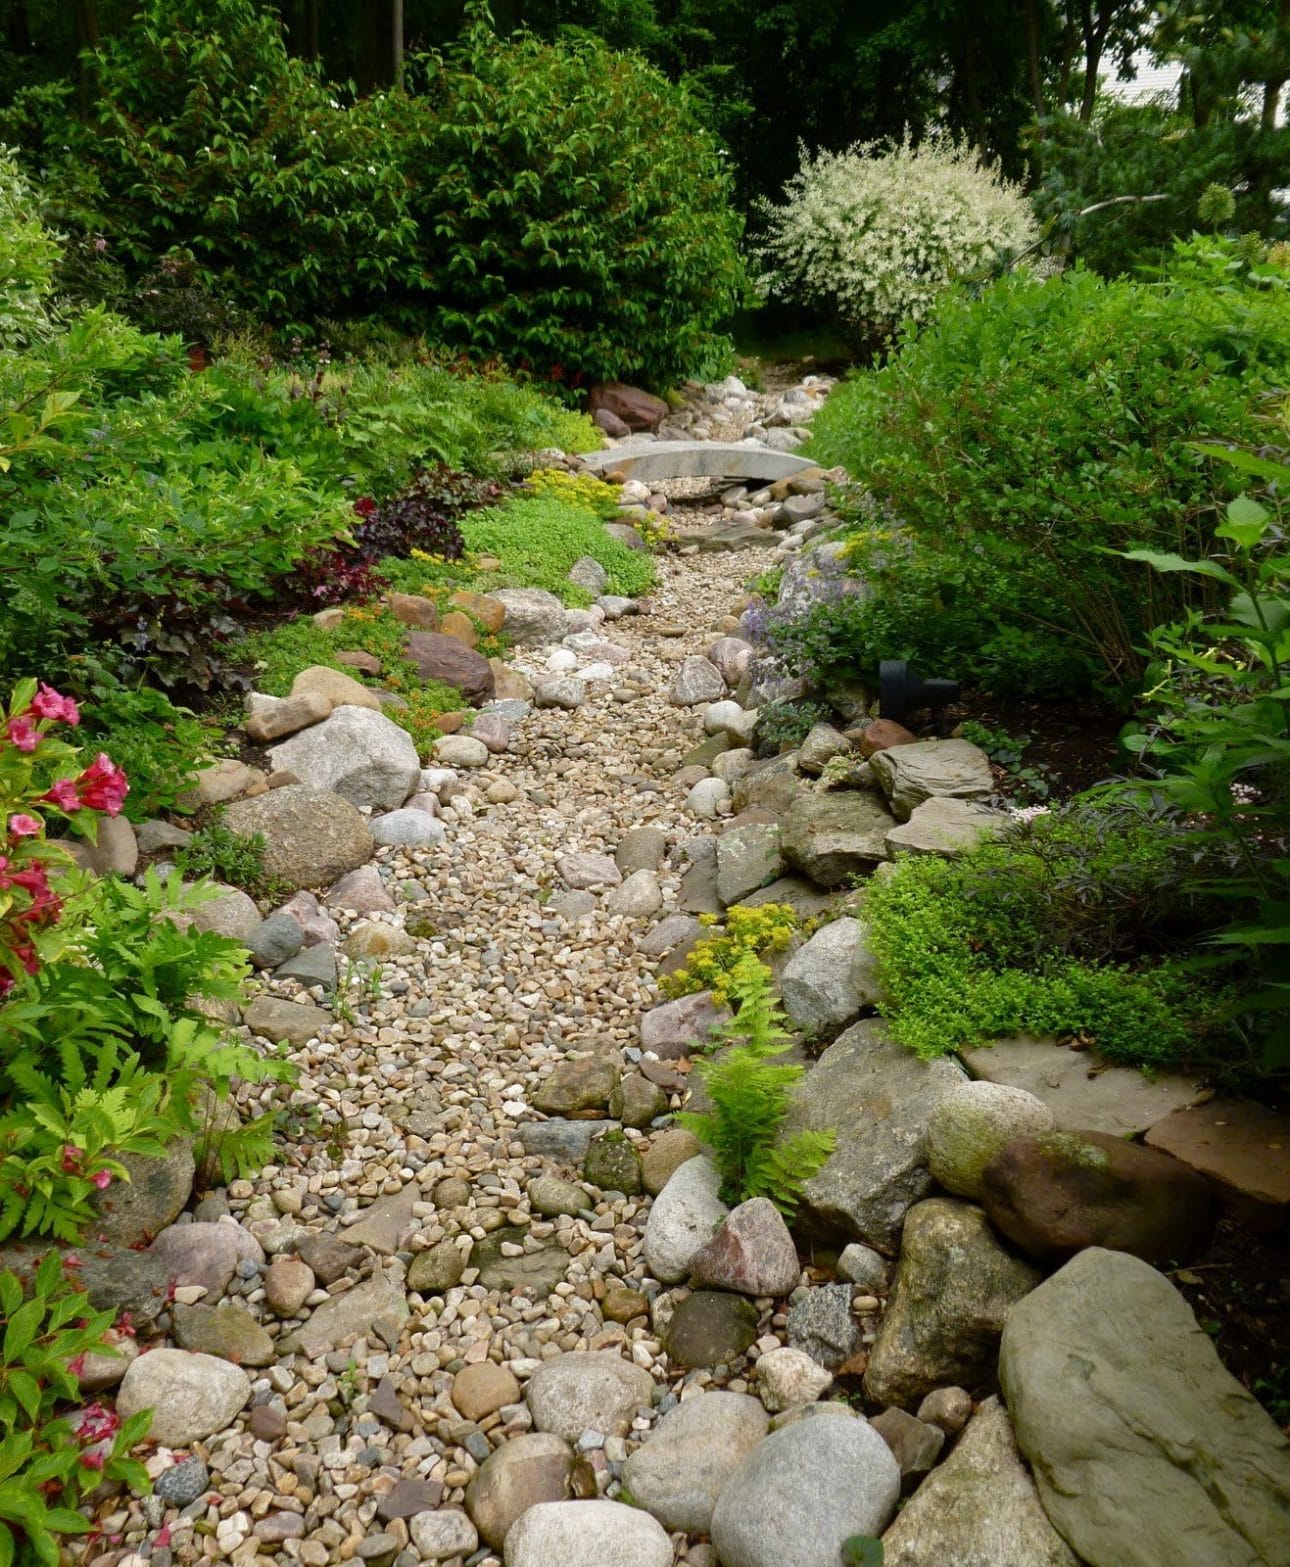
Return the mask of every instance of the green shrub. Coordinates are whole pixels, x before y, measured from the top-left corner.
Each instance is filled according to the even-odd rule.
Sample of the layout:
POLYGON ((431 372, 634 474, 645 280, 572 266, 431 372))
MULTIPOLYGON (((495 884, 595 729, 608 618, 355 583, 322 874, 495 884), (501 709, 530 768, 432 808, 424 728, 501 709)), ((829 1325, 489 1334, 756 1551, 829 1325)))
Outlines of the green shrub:
POLYGON ((11 154, 0 145, 0 351, 11 351, 46 333, 50 328, 49 305, 60 247, 41 221, 33 195, 11 154))
POLYGON ((677 1119, 710 1148, 722 1179, 721 1196, 730 1204, 766 1196, 791 1218, 805 1185, 820 1169, 836 1144, 834 1131, 804 1131, 786 1140, 782 1135, 791 1105, 790 1090, 805 1072, 803 1066, 774 1063, 773 1058, 789 1049, 791 1040, 782 1027, 782 1014, 774 1002, 770 971, 752 955, 742 957, 733 972, 733 994, 739 1011, 722 1031, 728 1047, 696 1068, 714 1105, 711 1113, 682 1115, 677 1119))
POLYGON ((666 385, 714 358, 714 333, 731 313, 743 285, 730 176, 713 139, 701 127, 686 94, 639 58, 616 54, 592 38, 549 45, 527 36, 501 42, 476 12, 454 57, 413 61, 408 72, 421 109, 402 144, 417 218, 434 337, 510 362, 565 387, 618 378, 666 385))
MULTIPOLYGON (((1068 646, 1112 685, 1129 685, 1142 675, 1145 634, 1151 626, 1213 602, 1203 583, 1176 577, 1154 581, 1147 590, 1108 551, 1135 545, 1192 552, 1203 539, 1209 514, 1234 486, 1214 474, 1190 443, 1203 436, 1252 437, 1259 394, 1290 370, 1290 319, 1282 286, 1233 265, 1231 256, 1213 245, 1186 250, 1161 284, 1108 283, 1080 270, 1044 282, 1022 277, 1003 278, 974 299, 958 294, 942 299, 926 329, 881 370, 856 377, 833 393, 815 422, 810 452, 823 463, 843 463, 910 536, 914 572, 935 577, 944 563, 959 589, 957 638, 976 620, 981 640, 1030 626, 1068 646)), ((897 583, 897 603, 909 603, 909 589, 897 583)), ((930 620, 938 605, 931 596, 922 607, 930 620)))
POLYGON ((175 853, 174 861, 178 874, 191 881, 207 876, 219 883, 239 888, 253 897, 272 903, 289 896, 291 890, 267 874, 264 863, 266 844, 262 834, 239 834, 225 826, 217 812, 215 818, 196 831, 175 853))
POLYGON ((195 784, 198 771, 211 760, 211 734, 187 708, 177 706, 162 692, 146 685, 124 683, 104 663, 84 654, 74 662, 73 689, 81 699, 81 736, 84 743, 106 751, 124 770, 131 784, 122 813, 135 824, 178 808, 178 798, 195 784))
POLYGON ((590 595, 568 582, 568 571, 580 557, 591 556, 608 571, 607 593, 638 597, 649 589, 654 582, 654 567, 649 555, 630 547, 606 533, 600 514, 543 492, 471 513, 462 519, 461 528, 469 551, 495 556, 501 563, 494 586, 537 587, 551 591, 570 603, 590 603, 590 595))
POLYGON ((924 321, 938 294, 954 279, 982 272, 1001 254, 1015 253, 1033 242, 1037 230, 1024 192, 985 165, 975 146, 935 134, 914 146, 909 134, 898 144, 867 143, 842 152, 803 150, 803 166, 787 185, 784 205, 761 204, 768 228, 762 251, 769 267, 762 281, 769 293, 810 309, 822 310, 861 345, 890 339, 902 324, 924 321))
POLYGON ((131 24, 101 43, 92 62, 94 88, 86 121, 73 114, 69 88, 60 105, 52 89, 42 89, 34 100, 55 200, 101 233, 137 272, 147 272, 168 252, 176 249, 198 285, 226 292, 258 314, 289 322, 378 297, 416 281, 415 234, 386 100, 377 97, 345 109, 311 64, 288 55, 277 16, 246 0, 143 0, 131 24))
POLYGON ((27 1299, 17 1274, 0 1271, 0 1319, 7 1325, 0 1348, 0 1524, 0 1565, 56 1567, 60 1559, 59 1538, 89 1534, 91 1522, 75 1509, 82 1498, 106 1482, 146 1493, 151 1487, 144 1465, 128 1455, 147 1433, 152 1413, 144 1410, 124 1422, 98 1403, 64 1415, 59 1408, 81 1401, 78 1369, 88 1354, 111 1356, 116 1352, 102 1341, 115 1319, 112 1311, 94 1311, 87 1295, 67 1282, 61 1253, 50 1251, 37 1270, 27 1299))
POLYGON ((1155 1066, 1232 1057, 1232 1034, 1213 1018, 1222 983, 1188 962, 1191 946, 1213 919, 1213 905, 1190 891, 1199 844, 1195 836, 1139 809, 1078 806, 1015 826, 1004 841, 982 845, 955 862, 924 856, 900 861, 894 874, 866 889, 865 912, 895 1037, 926 1058, 1017 1033, 1052 1034, 1094 1044, 1111 1060, 1155 1066))

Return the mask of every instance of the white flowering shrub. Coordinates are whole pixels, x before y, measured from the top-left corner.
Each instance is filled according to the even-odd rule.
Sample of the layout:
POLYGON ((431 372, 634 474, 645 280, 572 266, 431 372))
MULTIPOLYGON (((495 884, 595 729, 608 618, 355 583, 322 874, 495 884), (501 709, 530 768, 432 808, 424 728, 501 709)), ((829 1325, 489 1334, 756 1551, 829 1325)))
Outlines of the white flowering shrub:
POLYGON ((900 144, 864 143, 842 153, 804 154, 801 170, 787 183, 784 205, 761 204, 769 228, 762 244, 765 291, 799 304, 823 308, 859 339, 891 337, 903 321, 922 322, 939 292, 956 277, 976 271, 1001 252, 1016 252, 1035 241, 1038 230, 1022 189, 983 164, 975 148, 942 135, 913 146, 907 138, 900 144))
POLYGON ((53 271, 59 257, 59 245, 40 220, 37 204, 11 153, 0 145, 0 351, 18 349, 49 329, 48 301, 53 287, 53 271))

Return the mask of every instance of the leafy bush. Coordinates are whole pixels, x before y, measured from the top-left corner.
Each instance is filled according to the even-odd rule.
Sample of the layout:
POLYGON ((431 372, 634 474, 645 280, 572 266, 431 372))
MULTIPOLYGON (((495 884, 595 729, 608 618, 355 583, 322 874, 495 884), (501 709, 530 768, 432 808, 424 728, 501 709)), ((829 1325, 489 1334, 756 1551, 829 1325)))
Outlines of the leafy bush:
POLYGON ((836 1145, 833 1131, 805 1131, 785 1140, 781 1134, 790 1109, 790 1089, 805 1072, 802 1066, 775 1063, 773 1057, 784 1053, 792 1043, 782 1027, 782 1014, 774 1002, 769 970, 753 956, 745 955, 734 968, 733 992, 739 1011, 722 1031, 729 1047, 696 1067, 714 1105, 711 1114, 683 1114, 677 1119, 712 1149, 714 1162, 722 1178, 722 1199, 733 1204, 757 1197, 768 1197, 789 1217, 795 1210, 804 1186, 819 1170, 836 1145))
POLYGON ((105 663, 85 654, 73 662, 73 676, 81 704, 82 734, 111 754, 131 782, 122 811, 133 823, 179 809, 178 798, 195 784, 197 772, 210 760, 210 734, 187 708, 176 706, 162 691, 140 684, 122 682, 105 663))
POLYGON ((650 557, 607 534, 599 513, 546 494, 539 494, 470 513, 462 520, 461 531, 467 546, 473 553, 491 555, 501 562, 495 585, 537 587, 551 591, 570 603, 588 603, 591 596, 568 581, 568 572, 579 558, 589 555, 608 571, 607 593, 636 597, 647 591, 654 582, 654 568, 650 557))
MULTIPOLYGON (((884 554, 890 571, 872 607, 846 606, 870 655, 900 656, 880 640, 927 643, 943 629, 937 611, 948 607, 950 647, 1007 639, 985 657, 1002 674, 1029 628, 1088 664, 1109 685, 1129 685, 1141 676, 1146 631, 1214 601, 1200 580, 1158 578, 1146 587, 1107 551, 1137 545, 1194 553, 1203 539, 1208 515, 1235 487, 1215 476, 1190 443, 1200 436, 1254 438, 1260 394, 1290 370, 1290 320, 1283 283, 1208 243, 1182 252, 1169 276, 1158 285, 1103 281, 1079 270, 1044 282, 1022 277, 1002 278, 975 300, 956 294, 943 298, 925 330, 881 370, 858 376, 835 391, 815 420, 811 451, 822 463, 841 463, 874 493, 883 521, 855 524, 857 562, 884 554)), ((1032 661, 1025 689, 1044 671, 1032 661)))
POLYGON ((865 912, 895 1037, 925 1058, 1017 1033, 1050 1034, 1096 1045, 1110 1060, 1154 1066, 1231 1058, 1231 1035, 1213 1018, 1220 982, 1196 971, 1188 959, 1192 943, 1213 919, 1213 905, 1191 893, 1196 855, 1203 849, 1195 836, 1150 813, 1123 807, 1113 810, 1079 806, 1017 824, 1002 842, 984 844, 955 862, 924 856, 900 861, 894 874, 866 889, 865 912))
POLYGON ((1286 912, 1290 907, 1290 869, 1283 852, 1290 825, 1290 727, 1284 698, 1290 601, 1290 567, 1282 521, 1290 488, 1290 462, 1212 447, 1209 454, 1263 481, 1263 504, 1245 495, 1230 503, 1210 550, 1197 561, 1155 551, 1128 552, 1157 572, 1197 574, 1218 583, 1225 593, 1218 612, 1155 631, 1146 709, 1124 742, 1142 758, 1147 777, 1111 787, 1110 794, 1163 802, 1189 824, 1192 838, 1208 852, 1196 856, 1190 887, 1214 900, 1227 917, 1211 936, 1217 952, 1240 960, 1242 972, 1227 1014, 1261 1072, 1290 1070, 1290 987, 1285 964, 1286 912))
POLYGON ((941 291, 956 278, 982 273, 1002 254, 1012 254, 1031 244, 1037 231, 1023 191, 983 164, 978 150, 947 135, 934 135, 916 146, 908 136, 898 144, 864 143, 840 153, 824 150, 805 154, 801 169, 787 185, 784 205, 761 204, 768 229, 761 249, 769 268, 761 282, 769 293, 827 313, 860 344, 889 339, 904 322, 922 323, 941 291))
POLYGON ((761 710, 756 727, 757 752, 761 756, 771 756, 800 745, 818 723, 831 723, 835 715, 827 702, 797 699, 783 699, 767 703, 761 710))
POLYGON ((476 11, 453 58, 420 57, 409 69, 419 109, 402 144, 419 232, 434 337, 506 360, 564 387, 620 378, 666 385, 714 357, 714 332, 732 312, 743 282, 737 247, 740 225, 730 201, 731 179, 713 139, 702 129, 686 94, 637 57, 617 55, 591 37, 552 45, 527 36, 500 42, 476 11))
POLYGON ((57 242, 41 222, 33 195, 11 154, 0 146, 0 352, 15 349, 46 333, 50 328, 49 303, 53 288, 53 278, 60 252, 57 242))
POLYGON ((248 0, 143 0, 130 26, 103 41, 92 59, 94 90, 84 122, 72 112, 71 91, 42 90, 35 100, 54 195, 72 213, 90 203, 84 226, 98 228, 137 271, 147 272, 172 248, 186 253, 197 285, 221 289, 258 313, 289 321, 368 300, 416 280, 415 235, 386 101, 378 97, 344 109, 310 63, 288 56, 277 17, 248 0))
MULTIPOLYGON (((800 927, 797 917, 791 906, 769 903, 754 907, 734 905, 726 911, 724 931, 700 939, 694 946, 682 967, 660 981, 661 993, 672 998, 709 989, 716 1003, 725 1004, 732 998, 736 972, 742 959, 749 955, 760 958, 787 950, 800 927)), ((711 927, 718 923, 715 915, 699 915, 700 924, 711 927)))
POLYGON ((220 883, 237 887, 251 895, 271 903, 289 895, 289 890, 266 873, 264 862, 266 844, 262 834, 240 834, 226 827, 217 816, 196 831, 189 840, 176 851, 174 862, 178 873, 186 879, 210 877, 220 883))
POLYGON ((67 1283, 61 1254, 50 1251, 37 1270, 28 1299, 16 1274, 0 1271, 0 1315, 7 1326, 0 1349, 0 1520, 9 1526, 0 1533, 0 1567, 31 1562, 53 1567, 60 1561, 59 1537, 88 1534, 92 1525, 75 1509, 82 1498, 106 1481, 146 1493, 151 1487, 144 1465, 128 1455, 147 1433, 152 1413, 144 1410, 124 1422, 97 1402, 80 1409, 75 1425, 58 1407, 79 1400, 78 1372, 88 1354, 110 1355, 115 1352, 103 1342, 115 1314, 94 1311, 87 1296, 67 1283))

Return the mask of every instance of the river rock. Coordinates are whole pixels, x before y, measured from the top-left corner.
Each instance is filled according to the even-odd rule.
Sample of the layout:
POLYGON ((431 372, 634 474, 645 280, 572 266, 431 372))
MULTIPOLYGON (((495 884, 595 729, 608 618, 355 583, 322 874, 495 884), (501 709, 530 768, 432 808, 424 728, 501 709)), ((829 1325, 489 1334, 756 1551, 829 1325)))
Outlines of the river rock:
POLYGON ((724 1291, 695 1290, 677 1304, 663 1332, 663 1346, 673 1367, 684 1369, 728 1365, 746 1352, 757 1336, 758 1314, 752 1302, 724 1291))
POLYGON ((754 1446, 768 1434, 768 1418, 757 1398, 725 1391, 712 1391, 685 1399, 666 1414, 645 1443, 626 1459, 622 1479, 637 1505, 644 1508, 670 1532, 707 1535, 720 1490, 754 1446))
POLYGON ((843 733, 827 723, 819 723, 813 727, 802 742, 799 752, 799 767, 805 774, 818 776, 833 757, 848 755, 852 750, 852 743, 843 733))
POLYGON ((1002 1342, 998 1373, 1021 1451, 1030 1462, 1046 1514, 1078 1558, 1092 1567, 1157 1567, 1163 1563, 1202 1567, 1278 1567, 1290 1534, 1290 1444, 1269 1415, 1222 1365, 1212 1343, 1174 1287, 1150 1265, 1124 1253, 1089 1247, 1012 1309, 1002 1342))
POLYGON ((479 1543, 478 1533, 467 1514, 454 1507, 437 1510, 420 1512, 411 1519, 409 1530, 413 1546, 422 1561, 437 1562, 464 1558, 473 1554, 479 1543))
POLYGON ((642 869, 630 873, 620 885, 608 894, 605 901, 606 912, 611 915, 635 918, 647 918, 662 908, 663 896, 657 876, 653 870, 642 869))
POLYGON ((994 786, 988 757, 981 748, 963 739, 938 739, 891 747, 875 752, 870 759, 874 774, 887 797, 893 814, 902 822, 908 821, 913 811, 926 800, 932 797, 983 800, 993 792, 994 786))
POLYGON ((1077 1559, 1046 1517, 1032 1478, 1020 1455, 1006 1410, 996 1398, 989 1398, 981 1406, 947 1460, 924 1481, 883 1537, 885 1567, 1010 1567, 1079 1567, 1077 1559))
POLYGON ((891 1408, 872 1418, 871 1424, 888 1444, 900 1468, 903 1494, 911 1494, 935 1465, 946 1440, 945 1432, 939 1427, 921 1420, 901 1409, 891 1408))
POLYGON ((705 658, 698 656, 684 657, 670 688, 670 699, 675 705, 690 706, 718 701, 724 694, 726 687, 725 681, 716 667, 705 658))
POLYGON ((642 1178, 645 1191, 656 1198, 680 1166, 699 1155, 702 1150, 697 1138, 687 1129, 673 1126, 655 1137, 642 1157, 642 1178))
POLYGON ((184 1209, 191 1194, 195 1175, 195 1161, 192 1143, 184 1137, 172 1139, 161 1158, 129 1153, 117 1156, 128 1171, 129 1181, 114 1181, 105 1191, 95 1191, 90 1202, 97 1215, 92 1232, 114 1246, 129 1247, 151 1240, 173 1222, 184 1209))
POLYGON ((640 1021, 640 1043, 642 1049, 664 1060, 673 1060, 700 1051, 710 1044, 714 1031, 722 1027, 732 1015, 726 1006, 714 1004, 710 991, 699 991, 660 1005, 643 1014, 640 1021))
POLYGON ((337 794, 297 785, 288 785, 248 799, 235 801, 226 808, 224 823, 232 831, 246 835, 261 834, 265 840, 264 864, 266 873, 298 888, 327 886, 345 873, 369 862, 376 846, 362 816, 352 803, 337 794))
POLYGON ((574 890, 587 890, 603 887, 616 887, 622 882, 622 876, 613 859, 606 855, 594 852, 576 852, 562 855, 557 859, 556 868, 565 885, 574 890))
POLYGON ((1010 1310, 1040 1282, 1040 1272, 1001 1246, 980 1208, 966 1202, 937 1198, 914 1205, 908 1212, 902 1237, 901 1251, 888 1308, 879 1325, 865 1375, 865 1395, 875 1403, 911 1408, 933 1389, 952 1383, 970 1388, 989 1379, 993 1373, 1000 1335, 1010 1310))
POLYGON ((513 1525, 526 1511, 542 1503, 565 1500, 570 1494, 574 1455, 569 1446, 558 1437, 547 1433, 526 1433, 512 1438, 493 1451, 474 1474, 466 1490, 466 1507, 483 1541, 500 1552, 513 1525))
POLYGON ((526 1398, 537 1430, 551 1433, 568 1441, 575 1441, 587 1429, 594 1430, 605 1436, 623 1436, 628 1431, 638 1405, 650 1403, 654 1383, 648 1372, 612 1351, 595 1352, 570 1352, 543 1362, 529 1381, 526 1398))
POLYGON ((818 1400, 832 1386, 833 1375, 803 1350, 783 1345, 760 1356, 756 1364, 757 1388, 766 1410, 775 1413, 818 1400))
POLYGON ((646 1223, 643 1245, 645 1261, 652 1275, 662 1283, 676 1283, 684 1279, 696 1254, 712 1237, 729 1212, 719 1196, 720 1176, 708 1158, 698 1157, 681 1164, 655 1199, 646 1223))
POLYGON ((370 832, 377 845, 416 848, 432 847, 442 842, 448 834, 444 823, 428 812, 414 806, 381 814, 370 819, 370 832))
POLYGON ((933 1107, 964 1080, 962 1070, 946 1058, 925 1062, 892 1040, 883 1021, 866 1020, 852 1026, 827 1049, 795 1089, 786 1131, 835 1129, 838 1139, 833 1153, 804 1189, 802 1215, 817 1231, 859 1239, 885 1253, 893 1253, 907 1208, 930 1193, 932 1180, 927 1161, 927 1129, 933 1107))
POLYGON ((506 1539, 505 1567, 604 1567, 673 1567, 672 1543, 658 1522, 643 1511, 609 1499, 582 1501, 542 1502, 532 1508, 518 1520, 506 1539))
POLYGON ((1016 1138, 1042 1134, 1052 1129, 1055 1120, 1049 1107, 1028 1091, 983 1081, 964 1083, 935 1105, 928 1123, 928 1153, 930 1170, 937 1181, 951 1193, 980 1200, 982 1171, 1007 1143, 1016 1138))
POLYGON ((544 1113, 563 1116, 594 1109, 604 1110, 620 1076, 620 1068, 611 1060, 602 1056, 591 1055, 558 1062, 544 1078, 533 1095, 533 1106, 544 1113))
POLYGON ((181 1449, 229 1427, 251 1397, 251 1385, 245 1371, 225 1360, 205 1354, 193 1354, 181 1349, 158 1348, 130 1362, 117 1394, 116 1410, 122 1421, 146 1408, 153 1411, 148 1437, 164 1446, 181 1449))
POLYGON ((238 1225, 226 1222, 194 1223, 170 1226, 157 1235, 150 1249, 153 1256, 161 1259, 179 1286, 197 1285, 207 1290, 207 1300, 214 1300, 224 1292, 241 1260, 246 1259, 263 1262, 264 1254, 258 1242, 238 1225))
POLYGON ((842 886, 853 876, 870 872, 877 863, 887 860, 886 834, 897 824, 877 794, 862 789, 831 792, 800 792, 795 795, 782 823, 781 848, 785 859, 822 887, 842 886))
POLYGON ((333 1022, 332 1014, 312 1005, 261 995, 243 1011, 243 1021, 250 1030, 274 1043, 284 1040, 296 1045, 302 1045, 323 1033, 333 1022))
POLYGON ((690 1261, 690 1275, 696 1284, 756 1297, 774 1297, 786 1295, 797 1286, 801 1270, 793 1240, 781 1213, 768 1198, 754 1198, 733 1208, 710 1241, 706 1242, 690 1261))
POLYGON ((1203 1248, 1213 1224, 1213 1201, 1205 1179, 1171 1156, 1099 1132, 1049 1132, 1039 1136, 1014 1138, 985 1166, 980 1179, 982 1202, 994 1226, 1026 1255, 1044 1263, 1062 1262, 1086 1246, 1104 1246, 1157 1264, 1188 1262, 1203 1248))
POLYGON ((174 922, 184 928, 191 928, 201 932, 210 932, 245 942, 261 925, 260 911, 254 901, 243 891, 214 883, 210 889, 218 894, 208 899, 192 910, 174 917, 174 922))
POLYGON ((317 1285, 313 1270, 297 1256, 283 1256, 273 1258, 264 1276, 264 1283, 268 1304, 276 1315, 289 1318, 299 1315, 308 1297, 317 1285))
POLYGON ((723 1489, 713 1514, 712 1539, 724 1567, 838 1567, 844 1542, 854 1535, 879 1535, 894 1512, 900 1489, 899 1467, 886 1444, 867 1422, 859 1419, 827 1418, 802 1420, 771 1433, 751 1451, 723 1489))
POLYGON ((355 806, 392 809, 401 806, 419 782, 420 763, 415 746, 407 732, 380 713, 356 707, 336 708, 326 720, 272 748, 269 756, 275 768, 289 770, 307 787, 340 795, 355 806))
POLYGON ((214 1356, 248 1367, 264 1367, 275 1359, 275 1341, 242 1305, 232 1302, 226 1302, 214 1307, 199 1304, 190 1306, 176 1305, 172 1312, 173 1334, 181 1348, 214 1356))
POLYGON ((560 642, 567 631, 567 612, 562 602, 553 594, 541 589, 503 589, 491 595, 505 610, 505 627, 508 640, 516 647, 541 646, 560 642))

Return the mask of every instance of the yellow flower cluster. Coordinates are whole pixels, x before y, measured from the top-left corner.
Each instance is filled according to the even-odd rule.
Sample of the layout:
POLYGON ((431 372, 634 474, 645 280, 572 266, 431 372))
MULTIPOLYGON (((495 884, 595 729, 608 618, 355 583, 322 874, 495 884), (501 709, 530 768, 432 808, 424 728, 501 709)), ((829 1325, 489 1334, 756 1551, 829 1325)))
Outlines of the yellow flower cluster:
POLYGON ((618 496, 614 487, 590 474, 575 475, 565 470, 555 469, 537 469, 526 479, 526 489, 536 496, 548 496, 568 504, 604 517, 612 517, 618 508, 618 496))
MULTIPOLYGON (((718 1003, 728 1002, 732 993, 735 967, 745 955, 761 956, 786 950, 801 927, 794 911, 789 905, 768 903, 757 907, 734 906, 726 912, 724 932, 701 939, 696 943, 685 966, 663 980, 660 987, 664 994, 672 998, 709 989, 718 1003)), ((702 915, 699 922, 710 928, 717 924, 715 915, 702 915)))

